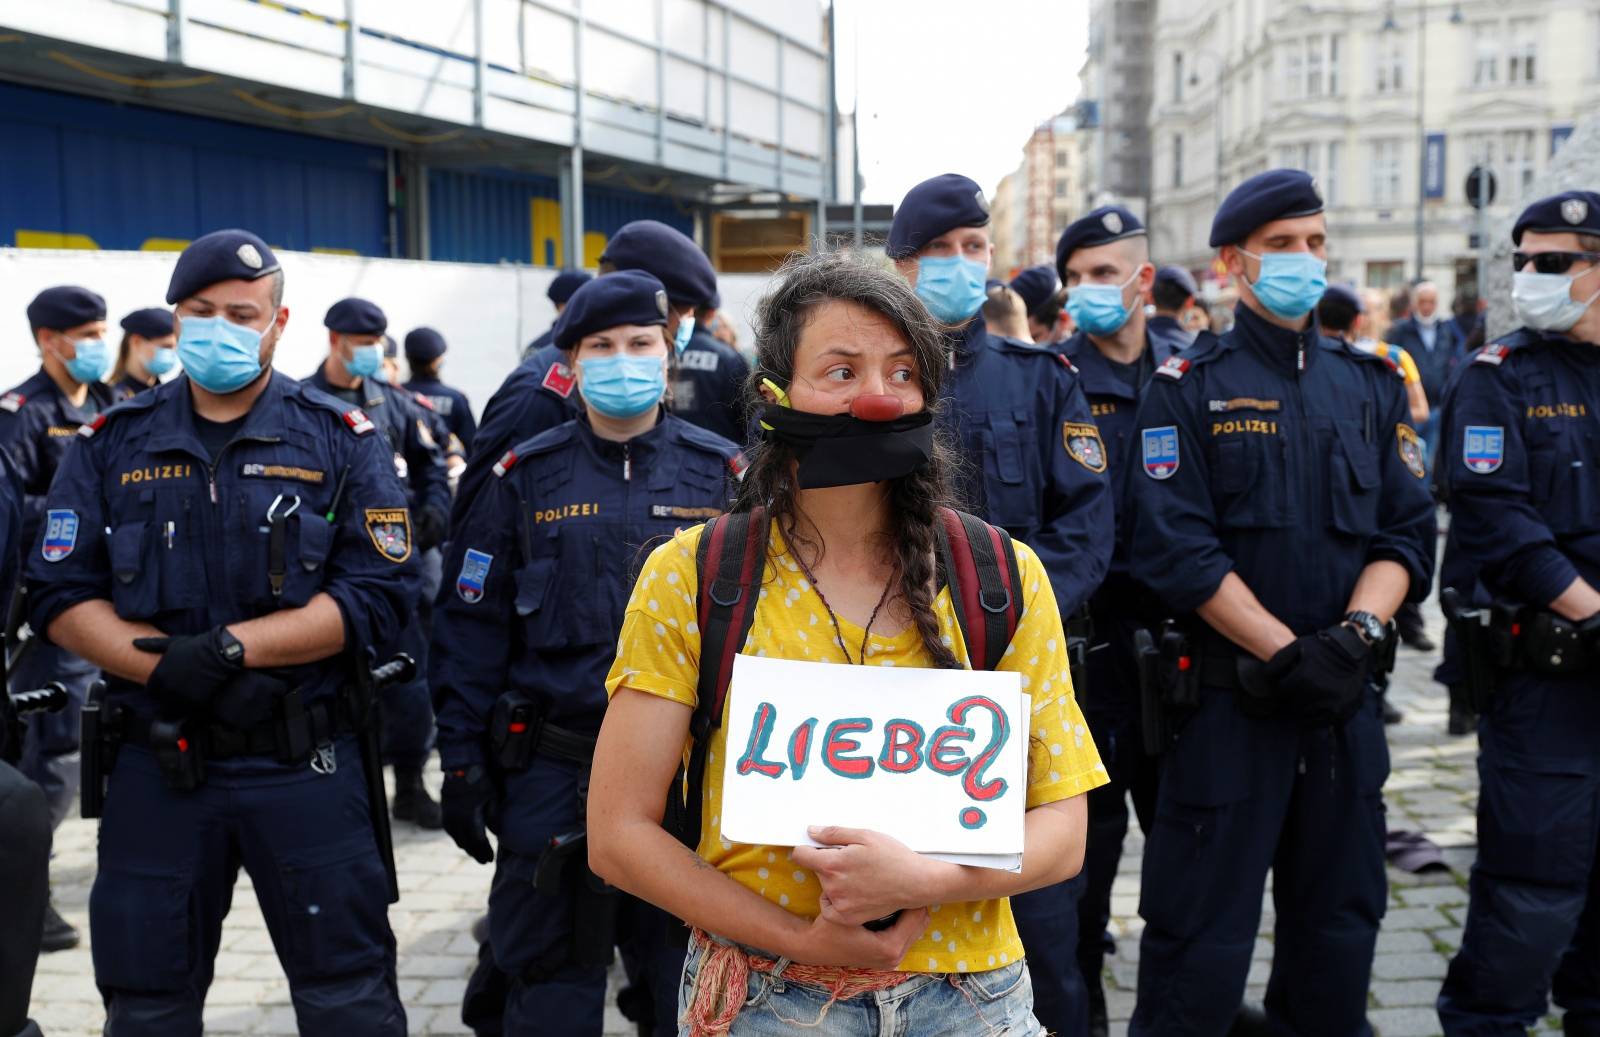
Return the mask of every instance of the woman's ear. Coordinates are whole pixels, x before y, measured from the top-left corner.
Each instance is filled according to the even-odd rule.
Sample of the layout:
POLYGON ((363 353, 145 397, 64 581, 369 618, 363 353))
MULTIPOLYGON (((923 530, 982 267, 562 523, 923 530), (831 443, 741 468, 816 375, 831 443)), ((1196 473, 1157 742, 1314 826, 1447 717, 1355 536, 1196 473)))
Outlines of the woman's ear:
POLYGON ((758 383, 758 391, 764 402, 788 406, 788 394, 771 379, 763 376, 758 383))

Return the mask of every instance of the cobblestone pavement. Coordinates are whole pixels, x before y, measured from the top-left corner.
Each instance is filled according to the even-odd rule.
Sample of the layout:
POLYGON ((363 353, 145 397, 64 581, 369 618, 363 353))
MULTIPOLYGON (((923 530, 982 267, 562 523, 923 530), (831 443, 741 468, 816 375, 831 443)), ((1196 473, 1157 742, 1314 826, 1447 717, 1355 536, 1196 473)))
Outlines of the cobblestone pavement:
MULTIPOLYGON (((1430 678, 1437 657, 1402 649, 1391 695, 1406 719, 1390 731, 1393 771, 1385 790, 1391 827, 1421 830, 1442 847, 1453 872, 1417 877, 1390 868, 1390 898, 1374 968, 1369 1016, 1380 1037, 1422 1037, 1440 1032, 1433 1005, 1449 956, 1458 943, 1466 905, 1465 879, 1473 855, 1476 739, 1447 737, 1445 694, 1430 678)), ((403 823, 396 828, 402 899, 389 913, 399 944, 400 982, 412 1034, 460 1034, 459 1004, 476 952, 467 931, 484 904, 492 869, 474 864, 441 833, 422 833, 403 823)), ((246 877, 242 875, 225 931, 205 1014, 208 1034, 271 1034, 295 1032, 287 989, 246 877)), ((34 990, 34 1014, 49 1035, 97 1034, 103 1019, 86 944, 75 951, 43 956, 34 990)), ((1108 995, 1115 1037, 1122 1037, 1133 1004, 1140 922, 1137 913, 1141 837, 1131 834, 1113 900, 1117 954, 1108 961, 1108 995)), ((95 830, 91 822, 72 820, 57 833, 53 878, 60 909, 87 935, 87 902, 94 871, 95 830)), ((1260 1001, 1271 960, 1271 899, 1267 899, 1247 996, 1260 1001)), ((614 1007, 607 1009, 607 1035, 631 1032, 614 1007)), ((1437 609, 1429 603, 1430 633, 1441 641, 1437 609)))

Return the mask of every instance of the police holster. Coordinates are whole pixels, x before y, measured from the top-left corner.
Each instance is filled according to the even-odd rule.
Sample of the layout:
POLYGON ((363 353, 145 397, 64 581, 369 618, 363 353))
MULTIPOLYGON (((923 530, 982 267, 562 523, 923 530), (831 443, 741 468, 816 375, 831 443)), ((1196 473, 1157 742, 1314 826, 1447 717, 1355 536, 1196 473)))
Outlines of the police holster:
POLYGON ((1090 702, 1091 692, 1087 663, 1090 651, 1103 650, 1106 646, 1093 646, 1094 624, 1086 603, 1069 617, 1064 625, 1069 663, 1069 671, 1075 697, 1080 704, 1090 702))
POLYGON ((1448 587, 1441 590, 1440 600, 1443 613, 1460 646, 1465 674, 1466 705, 1475 713, 1482 713, 1487 709, 1497 689, 1497 669, 1511 662, 1510 626, 1505 627, 1504 633, 1495 629, 1492 609, 1469 606, 1455 587, 1448 587))
POLYGON ((1185 719, 1199 704, 1199 671, 1194 661, 1189 638, 1172 620, 1167 620, 1157 635, 1142 627, 1134 631, 1133 637, 1140 684, 1142 733, 1145 752, 1150 755, 1160 755, 1170 744, 1185 719))
MULTIPOLYGON (((572 905, 574 942, 569 957, 556 961, 534 962, 530 971, 544 974, 567 963, 583 968, 608 966, 612 959, 620 898, 616 890, 593 873, 588 866, 586 829, 581 826, 553 838, 538 860, 532 883, 539 894, 562 899, 572 905)), ((596 739, 549 723, 539 702, 514 690, 501 696, 492 708, 488 730, 489 758, 500 773, 524 771, 536 755, 577 764, 583 768, 578 784, 578 818, 586 818, 589 775, 596 739)))
POLYGON ((81 816, 87 820, 102 817, 104 800, 108 779, 114 768, 120 744, 121 715, 119 710, 106 704, 106 683, 97 679, 89 688, 86 701, 80 713, 80 728, 81 816))
POLYGON ((398 902, 399 894, 393 842, 384 776, 382 745, 380 692, 387 687, 408 682, 416 676, 416 664, 411 657, 400 652, 381 667, 373 668, 373 649, 363 649, 357 660, 352 698, 352 710, 357 729, 364 783, 366 787, 370 820, 388 884, 388 903, 398 902))

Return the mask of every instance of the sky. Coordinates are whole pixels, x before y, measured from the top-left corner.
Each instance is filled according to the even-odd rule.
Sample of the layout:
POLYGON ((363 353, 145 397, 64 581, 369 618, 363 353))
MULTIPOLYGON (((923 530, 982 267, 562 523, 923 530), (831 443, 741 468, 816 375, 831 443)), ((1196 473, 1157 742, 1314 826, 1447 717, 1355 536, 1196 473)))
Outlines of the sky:
MULTIPOLYGON (((852 109, 859 71, 860 127, 864 202, 896 204, 915 183, 946 171, 972 176, 991 196, 1000 179, 1020 164, 1023 145, 1035 127, 1075 101, 1087 38, 1088 0, 835 0, 838 103, 841 113, 852 109)), ((849 200, 847 180, 840 191, 849 200)))

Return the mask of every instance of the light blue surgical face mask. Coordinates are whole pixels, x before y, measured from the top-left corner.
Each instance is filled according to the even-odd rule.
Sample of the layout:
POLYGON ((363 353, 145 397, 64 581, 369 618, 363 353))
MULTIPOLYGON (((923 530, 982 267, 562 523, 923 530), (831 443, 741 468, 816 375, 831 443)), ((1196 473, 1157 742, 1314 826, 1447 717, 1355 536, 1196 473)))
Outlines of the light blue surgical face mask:
POLYGON ((1135 270, 1131 277, 1120 285, 1111 284, 1083 283, 1071 288, 1067 300, 1067 309, 1077 326, 1091 335, 1109 335, 1121 330, 1133 313, 1124 303, 1123 293, 1139 276, 1142 266, 1135 270))
POLYGON ((1273 252, 1257 255, 1240 247, 1240 253, 1260 261, 1259 276, 1254 283, 1246 280, 1258 301, 1273 314, 1286 320, 1294 320, 1304 316, 1316 307, 1327 287, 1326 262, 1309 252, 1273 252))
POLYGON ((177 348, 178 357, 191 380, 207 391, 218 394, 230 394, 250 384, 262 371, 260 356, 262 333, 251 328, 231 322, 220 316, 198 317, 182 317, 177 348))
POLYGON ((915 292, 937 320, 950 325, 960 324, 975 315, 985 299, 987 265, 959 256, 943 257, 923 257, 918 259, 918 275, 915 292))
POLYGON ((148 374, 158 378, 168 373, 176 366, 178 361, 176 349, 162 347, 155 350, 145 364, 145 368, 148 374))
POLYGON ((660 356, 619 354, 579 361, 580 374, 579 389, 585 401, 603 416, 622 419, 635 417, 655 407, 663 397, 667 385, 664 358, 660 356))
POLYGON ((102 380, 111 368, 113 359, 109 347, 102 338, 90 338, 75 342, 76 352, 75 358, 64 362, 70 375, 80 383, 93 383, 102 380))
POLYGON ((1588 308, 1600 295, 1600 290, 1581 301, 1571 299, 1570 288, 1576 279, 1588 276, 1600 267, 1593 267, 1573 277, 1563 274, 1548 274, 1531 271, 1516 272, 1513 276, 1512 299, 1515 311, 1522 324, 1533 329, 1562 333, 1568 331, 1581 319, 1588 308))
POLYGON ((692 315, 681 318, 675 333, 673 343, 675 354, 681 355, 687 347, 696 327, 696 318, 692 315))
POLYGON ((351 360, 343 361, 347 371, 352 376, 364 378, 376 376, 382 369, 383 359, 383 347, 381 343, 353 347, 351 360))

